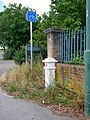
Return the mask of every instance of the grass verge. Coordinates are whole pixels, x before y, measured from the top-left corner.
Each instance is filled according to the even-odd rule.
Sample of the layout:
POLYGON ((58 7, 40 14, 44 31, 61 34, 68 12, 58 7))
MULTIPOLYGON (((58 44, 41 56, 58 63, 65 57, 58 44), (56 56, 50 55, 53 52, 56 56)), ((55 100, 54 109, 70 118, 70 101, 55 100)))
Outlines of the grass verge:
POLYGON ((81 83, 73 81, 67 81, 63 82, 63 80, 57 81, 55 81, 55 85, 51 86, 47 89, 45 91, 44 84, 44 78, 43 65, 41 61, 40 61, 33 63, 33 68, 32 73, 30 69, 30 64, 24 64, 24 63, 21 65, 17 65, 16 68, 13 69, 8 72, 4 77, 4 79, 2 79, 0 83, 3 88, 10 94, 13 95, 18 98, 22 98, 35 100, 45 104, 54 104, 58 105, 62 104, 66 106, 68 105, 69 106, 77 107, 81 109, 82 108, 83 110, 83 84, 80 88, 81 83))

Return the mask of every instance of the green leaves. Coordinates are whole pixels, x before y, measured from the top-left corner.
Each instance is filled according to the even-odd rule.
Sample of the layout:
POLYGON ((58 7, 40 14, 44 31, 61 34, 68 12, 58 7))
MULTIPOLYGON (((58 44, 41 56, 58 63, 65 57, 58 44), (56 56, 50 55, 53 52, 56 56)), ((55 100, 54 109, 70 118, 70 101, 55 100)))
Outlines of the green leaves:
POLYGON ((5 9, 0 18, 0 30, 1 34, 0 35, 0 39, 1 37, 7 47, 9 48, 13 46, 16 50, 16 48, 19 49, 22 44, 26 44, 28 42, 29 38, 28 30, 29 30, 28 22, 25 20, 25 16, 27 9, 28 8, 22 8, 22 6, 20 3, 17 7, 17 4, 10 4, 8 8, 6 6, 5 9), (25 34, 27 35, 24 35, 25 34), (18 43, 20 44, 17 44, 18 43))
MULTIPOLYGON (((38 45, 40 42, 40 47, 42 47, 43 55, 45 58, 47 51, 47 43, 46 39, 47 39, 45 34, 44 31, 45 30, 48 28, 63 28, 71 30, 73 29, 77 29, 81 27, 81 26, 84 27, 86 23, 86 1, 84 0, 51 0, 50 11, 47 13, 49 14, 45 13, 42 15, 37 15, 37 22, 35 23, 33 23, 33 43, 34 45, 38 45)), ((6 46, 11 49, 12 47, 15 51, 19 50, 28 43, 29 43, 30 35, 29 24, 26 20, 26 11, 29 9, 25 7, 24 6, 23 8, 21 4, 18 5, 16 4, 9 4, 9 6, 4 8, 6 9, 2 12, 0 14, 0 43, 3 47, 6 46)))
MULTIPOLYGON (((7 46, 9 50, 10 49, 14 49, 14 53, 17 50, 21 49, 22 45, 26 45, 26 44, 29 40, 29 25, 25 18, 26 12, 28 8, 22 7, 22 6, 20 3, 19 5, 15 4, 9 4, 9 5, 7 8, 6 6, 4 12, 0 13, 0 35, 1 45, 3 46, 7 46)), ((11 55, 14 55, 14 54, 11 53, 11 55)), ((12 58, 14 56, 10 57, 12 58)), ((12 50, 11 51, 12 53, 12 50)))
POLYGON ((85 17, 86 11, 85 13, 86 9, 86 1, 84 0, 75 0, 77 1, 71 0, 51 0, 51 11, 49 12, 49 16, 51 19, 51 23, 53 27, 66 28, 70 29, 74 29, 78 27, 79 28, 80 26, 84 27, 85 25, 86 18, 85 17))

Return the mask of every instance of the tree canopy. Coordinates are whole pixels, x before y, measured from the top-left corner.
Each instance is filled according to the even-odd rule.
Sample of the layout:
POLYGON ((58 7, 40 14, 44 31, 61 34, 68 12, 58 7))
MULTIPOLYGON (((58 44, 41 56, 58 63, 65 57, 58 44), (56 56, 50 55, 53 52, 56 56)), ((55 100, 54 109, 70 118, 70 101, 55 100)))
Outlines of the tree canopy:
POLYGON ((86 22, 86 14, 85 16, 86 12, 86 0, 51 0, 51 4, 50 7, 51 9, 49 13, 49 16, 51 20, 51 26, 54 27, 66 28, 73 29, 81 27, 81 26, 84 27, 86 23, 85 20, 86 22))
MULTIPOLYGON (((44 13, 41 15, 37 15, 37 22, 35 23, 33 23, 33 44, 36 45, 40 44, 41 48, 42 46, 43 56, 47 55, 46 54, 47 46, 46 36, 44 32, 46 29, 51 27, 54 28, 58 28, 73 29, 77 29, 86 25, 86 0, 51 0, 50 10, 48 13, 44 13)), ((7 46, 7 47, 11 53, 11 59, 18 50, 19 50, 28 43, 29 43, 30 37, 29 30, 30 30, 29 26, 29 22, 27 22, 25 18, 26 14, 26 11, 29 9, 26 7, 22 7, 22 6, 20 3, 19 5, 15 4, 9 4, 9 6, 4 8, 6 9, 2 12, 0 12, 0 45, 4 47, 7 46)))
POLYGON ((0 38, 2 42, 2 46, 3 44, 9 48, 18 49, 23 45, 24 45, 28 42, 29 38, 29 27, 28 23, 25 19, 25 14, 27 10, 27 8, 23 7, 23 9, 21 4, 20 3, 17 7, 17 4, 10 4, 8 8, 6 6, 4 11, 5 12, 1 13, 0 18, 0 38))

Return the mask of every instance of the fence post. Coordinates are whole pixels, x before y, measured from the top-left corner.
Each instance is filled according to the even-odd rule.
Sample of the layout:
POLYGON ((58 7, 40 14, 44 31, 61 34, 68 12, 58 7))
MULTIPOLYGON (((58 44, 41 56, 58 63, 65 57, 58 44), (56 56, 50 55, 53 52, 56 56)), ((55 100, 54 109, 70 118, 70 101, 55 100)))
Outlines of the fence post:
POLYGON ((27 58, 28 60, 27 51, 27 46, 25 46, 25 51, 26 61, 26 65, 27 63, 27 58))
POLYGON ((54 58, 58 60, 59 62, 63 62, 63 39, 62 32, 63 34, 63 29, 55 28, 48 28, 50 29, 46 29, 45 32, 47 35, 47 53, 48 57, 54 58))
POLYGON ((85 57, 85 72, 84 76, 85 74, 84 87, 84 91, 85 89, 84 94, 84 113, 89 116, 90 116, 90 0, 86 0, 86 49, 84 59, 85 57))

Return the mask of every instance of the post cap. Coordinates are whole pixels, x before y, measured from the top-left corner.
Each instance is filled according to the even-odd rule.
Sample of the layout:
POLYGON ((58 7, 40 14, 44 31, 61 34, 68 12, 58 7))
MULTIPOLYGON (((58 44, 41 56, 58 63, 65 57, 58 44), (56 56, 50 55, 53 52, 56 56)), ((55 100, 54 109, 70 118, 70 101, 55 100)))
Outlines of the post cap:
POLYGON ((47 35, 48 34, 52 32, 59 33, 64 31, 64 29, 60 28, 62 29, 58 28, 49 28, 44 31, 47 35))
POLYGON ((53 58, 49 57, 45 59, 41 62, 48 63, 54 63, 59 62, 53 58))

